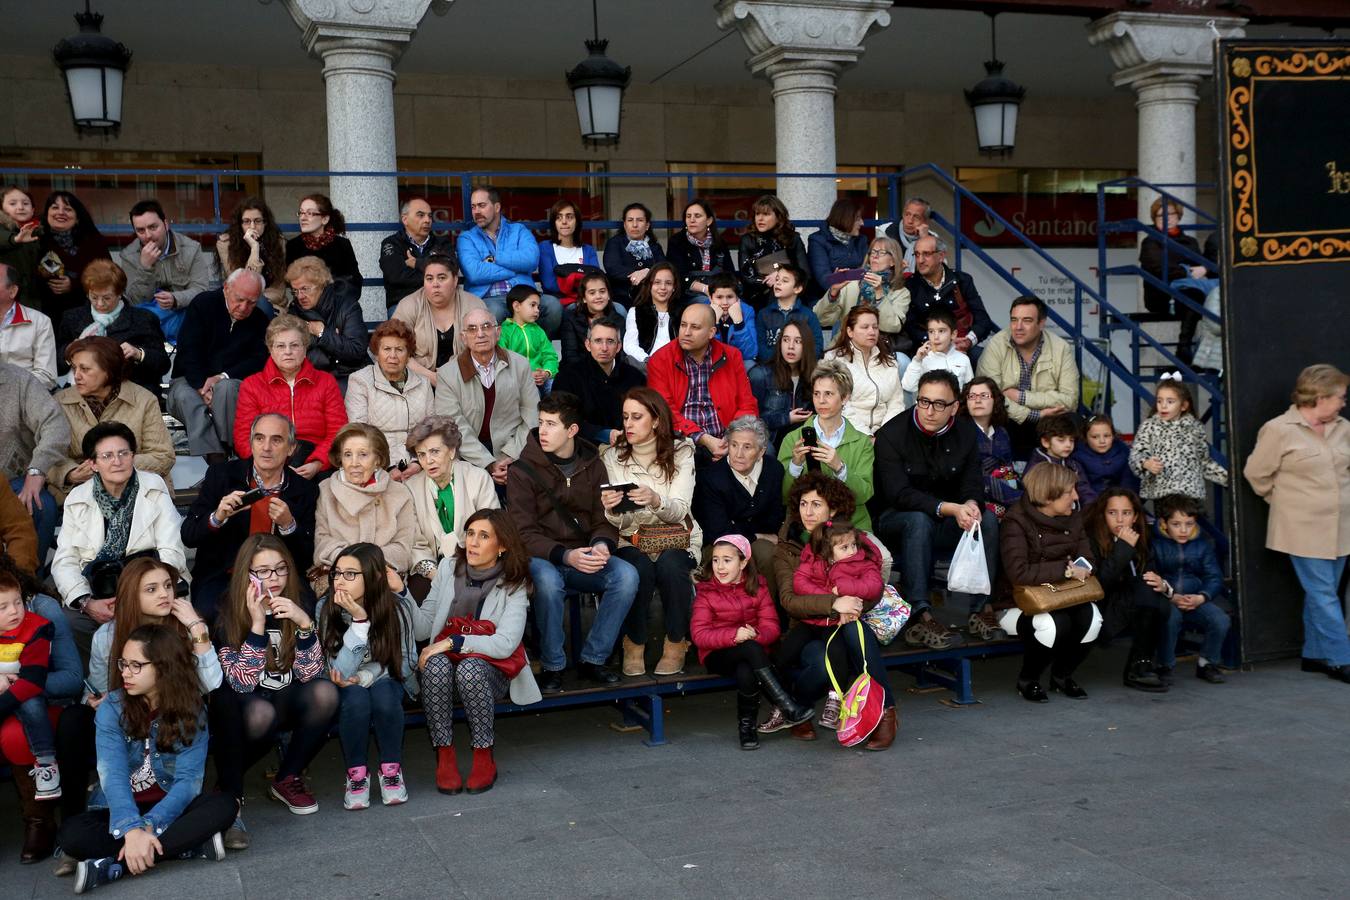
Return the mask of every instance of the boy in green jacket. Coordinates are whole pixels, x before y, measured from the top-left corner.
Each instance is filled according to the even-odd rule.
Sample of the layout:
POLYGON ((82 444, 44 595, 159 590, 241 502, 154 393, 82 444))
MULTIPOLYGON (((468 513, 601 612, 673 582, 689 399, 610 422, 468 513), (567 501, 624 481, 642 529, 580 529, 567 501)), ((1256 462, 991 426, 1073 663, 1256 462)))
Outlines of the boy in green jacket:
POLYGON ((540 313, 540 294, 532 286, 516 285, 506 294, 506 303, 511 317, 502 323, 499 344, 503 348, 525 357, 529 362, 535 384, 539 386, 541 394, 548 393, 553 379, 558 372, 559 360, 552 343, 544 331, 537 323, 540 313))

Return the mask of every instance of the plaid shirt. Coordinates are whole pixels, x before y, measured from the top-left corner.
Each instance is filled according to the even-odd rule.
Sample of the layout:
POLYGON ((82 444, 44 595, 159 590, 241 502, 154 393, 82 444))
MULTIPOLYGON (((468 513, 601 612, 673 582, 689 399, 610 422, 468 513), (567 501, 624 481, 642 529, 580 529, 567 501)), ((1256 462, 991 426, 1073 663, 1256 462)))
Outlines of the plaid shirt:
POLYGON ((702 361, 695 361, 688 353, 684 353, 684 362, 688 377, 688 388, 683 410, 684 416, 697 425, 700 430, 690 437, 696 441, 705 433, 720 437, 724 434, 724 427, 720 421, 710 393, 710 383, 712 371, 712 352, 705 352, 702 361))
MULTIPOLYGON (((1031 389, 1033 372, 1044 345, 1044 337, 1042 337, 1029 360, 1024 358, 1020 350, 1014 347, 1019 366, 1019 379, 1017 385, 1019 392, 1018 403, 1025 405, 1026 395, 1031 389)), ((1040 410, 1030 410, 1027 421, 1034 422, 1040 419, 1040 410)))

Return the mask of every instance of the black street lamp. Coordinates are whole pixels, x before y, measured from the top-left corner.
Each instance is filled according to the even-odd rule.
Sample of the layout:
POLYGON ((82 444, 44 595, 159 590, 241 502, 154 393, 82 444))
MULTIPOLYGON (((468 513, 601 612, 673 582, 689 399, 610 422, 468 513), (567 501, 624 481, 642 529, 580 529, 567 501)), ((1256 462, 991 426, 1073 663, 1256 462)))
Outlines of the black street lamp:
POLYGON ((80 29, 79 34, 62 39, 53 50, 55 61, 64 73, 74 121, 78 127, 97 129, 116 129, 121 124, 123 83, 132 54, 124 45, 102 34, 100 28, 104 16, 90 11, 89 0, 85 0, 86 11, 74 14, 80 29))
POLYGON ((590 55, 565 75, 574 97, 583 141, 593 144, 618 141, 623 93, 631 78, 631 67, 622 67, 604 54, 609 41, 599 38, 597 0, 593 0, 594 39, 584 41, 590 55))
POLYGON ((991 29, 991 59, 983 63, 988 76, 964 93, 974 115, 979 148, 982 153, 1004 155, 1011 153, 1014 148, 1019 107, 1026 93, 1025 88, 1003 76, 1003 63, 997 58, 995 14, 990 13, 991 29))

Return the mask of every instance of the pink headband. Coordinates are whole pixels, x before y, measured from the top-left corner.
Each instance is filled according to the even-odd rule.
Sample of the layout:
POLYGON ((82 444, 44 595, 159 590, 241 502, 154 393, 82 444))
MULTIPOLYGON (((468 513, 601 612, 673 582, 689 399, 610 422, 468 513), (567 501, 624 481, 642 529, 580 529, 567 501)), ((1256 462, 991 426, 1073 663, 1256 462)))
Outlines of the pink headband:
POLYGON ((739 534, 727 534, 716 539, 715 543, 724 543, 729 544, 737 548, 745 560, 751 559, 751 546, 749 541, 743 536, 739 534))

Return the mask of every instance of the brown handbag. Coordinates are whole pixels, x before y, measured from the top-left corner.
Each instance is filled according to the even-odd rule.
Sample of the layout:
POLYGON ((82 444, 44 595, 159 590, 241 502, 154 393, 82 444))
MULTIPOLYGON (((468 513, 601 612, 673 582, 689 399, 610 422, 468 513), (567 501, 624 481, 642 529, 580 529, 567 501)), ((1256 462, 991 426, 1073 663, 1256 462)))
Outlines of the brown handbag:
POLYGON ((630 539, 635 547, 654 560, 665 550, 689 550, 692 528, 687 517, 685 523, 640 525, 630 539))
POLYGON ((1091 575, 1083 582, 1070 578, 1055 584, 1045 583, 1034 585, 1017 585, 1014 589, 1014 600, 1017 607, 1024 613, 1029 615, 1049 612, 1103 599, 1104 592, 1096 576, 1091 575))

